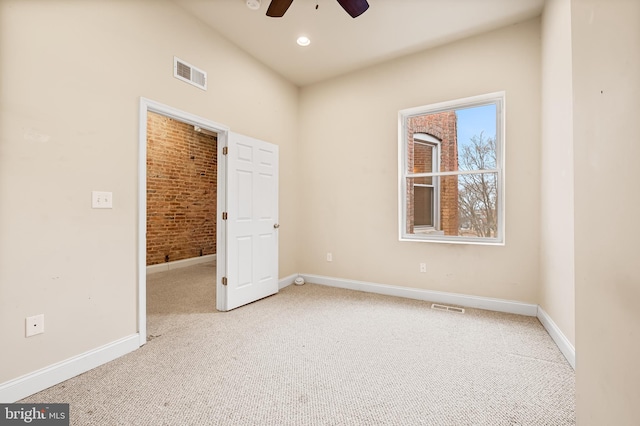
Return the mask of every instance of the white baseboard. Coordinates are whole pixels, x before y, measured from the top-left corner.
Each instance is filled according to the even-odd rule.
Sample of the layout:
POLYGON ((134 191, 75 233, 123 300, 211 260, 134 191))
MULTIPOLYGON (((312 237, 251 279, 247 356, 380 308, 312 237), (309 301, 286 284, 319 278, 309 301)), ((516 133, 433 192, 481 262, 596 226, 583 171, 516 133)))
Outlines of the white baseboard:
POLYGON ((545 311, 539 305, 507 300, 482 297, 403 287, 380 284, 308 274, 299 274, 308 282, 323 285, 347 289, 433 302, 508 313, 537 317, 550 336, 554 341, 571 366, 575 370, 575 348, 545 311))
POLYGON ((560 329, 542 307, 538 306, 537 317, 543 326, 554 341, 567 360, 575 371, 575 348, 560 329))
POLYGON ((294 283, 294 280, 300 275, 296 274, 291 275, 283 278, 279 280, 279 289, 282 289, 294 283))
MULTIPOLYGON (((307 274, 293 274, 279 280, 279 290, 294 283, 295 278, 300 275, 308 282, 316 284, 406 298, 468 307, 537 317, 550 335, 571 366, 575 369, 575 349, 569 341, 545 311, 537 305, 514 301, 402 287, 307 274)), ((103 346, 4 383, 0 384, 0 403, 12 403, 106 363, 139 348, 141 339, 137 333, 103 346)))
POLYGON ((536 316, 538 312, 538 305, 514 301, 451 293, 373 283, 308 274, 300 274, 307 282, 335 287, 387 295, 433 302, 443 304, 450 304, 473 308, 530 316, 536 316))
POLYGON ((139 348, 140 337, 136 334, 121 339, 71 358, 1 384, 0 385, 0 403, 12 403, 78 375, 115 359, 139 348))
POLYGON ((216 254, 211 254, 213 255, 208 255, 164 263, 160 264, 146 266, 146 270, 147 274, 150 274, 159 272, 163 272, 179 268, 191 266, 196 264, 205 263, 213 261, 216 262, 216 254))

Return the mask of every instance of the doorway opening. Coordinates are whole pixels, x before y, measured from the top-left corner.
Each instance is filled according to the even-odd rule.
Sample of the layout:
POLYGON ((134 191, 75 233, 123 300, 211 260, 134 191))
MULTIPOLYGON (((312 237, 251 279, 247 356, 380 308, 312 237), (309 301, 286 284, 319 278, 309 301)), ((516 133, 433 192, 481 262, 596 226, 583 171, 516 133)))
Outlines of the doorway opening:
POLYGON ((147 288, 147 338, 152 339, 163 334, 172 318, 179 314, 210 313, 215 312, 215 278, 217 175, 217 133, 153 112, 147 112, 147 201, 146 250, 147 288))
MULTIPOLYGON (((218 213, 224 205, 225 190, 224 183, 224 161, 219 161, 222 146, 226 144, 228 128, 211 121, 141 97, 140 105, 138 216, 138 330, 140 346, 147 342, 147 269, 169 270, 200 263, 209 267, 205 274, 210 275, 212 285, 207 284, 210 300, 206 305, 215 307, 217 276, 219 272, 213 263, 217 256, 219 261, 223 259, 218 254, 225 251, 224 228, 220 226, 218 213)), ((169 303, 176 294, 168 294, 169 303)))

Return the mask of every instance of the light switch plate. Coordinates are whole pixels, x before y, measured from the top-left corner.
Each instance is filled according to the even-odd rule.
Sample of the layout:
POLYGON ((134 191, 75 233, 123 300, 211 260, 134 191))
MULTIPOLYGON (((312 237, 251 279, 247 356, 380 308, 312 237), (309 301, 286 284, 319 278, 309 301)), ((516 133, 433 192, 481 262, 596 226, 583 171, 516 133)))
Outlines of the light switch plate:
POLYGON ((112 209, 112 201, 113 197, 112 192, 98 191, 92 191, 92 208, 99 209, 112 209))

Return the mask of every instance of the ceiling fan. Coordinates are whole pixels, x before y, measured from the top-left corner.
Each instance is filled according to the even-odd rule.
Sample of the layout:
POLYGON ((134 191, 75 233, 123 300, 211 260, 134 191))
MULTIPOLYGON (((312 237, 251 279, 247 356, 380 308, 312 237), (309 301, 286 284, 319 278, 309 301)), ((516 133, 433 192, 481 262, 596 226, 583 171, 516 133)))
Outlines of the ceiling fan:
MULTIPOLYGON (((352 18, 356 18, 367 10, 369 6, 367 0, 337 0, 342 7, 352 18)), ((282 17, 286 12, 294 0, 271 0, 271 1, 266 14, 270 17, 282 17)))

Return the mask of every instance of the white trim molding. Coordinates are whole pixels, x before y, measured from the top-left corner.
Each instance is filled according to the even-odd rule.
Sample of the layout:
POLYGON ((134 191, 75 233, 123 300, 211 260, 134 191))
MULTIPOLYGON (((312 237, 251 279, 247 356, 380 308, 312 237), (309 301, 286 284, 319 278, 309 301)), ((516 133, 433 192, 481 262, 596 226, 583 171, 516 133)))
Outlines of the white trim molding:
POLYGON ((427 290, 373 283, 308 274, 299 274, 308 282, 323 285, 380 294, 407 298, 444 304, 450 304, 473 308, 516 314, 535 317, 538 313, 538 305, 514 301, 476 296, 427 290))
POLYGON ((575 349, 573 345, 542 307, 538 306, 538 311, 536 316, 567 360, 571 366, 575 371, 575 349))
POLYGON ((300 275, 298 274, 292 274, 279 280, 279 288, 280 290, 294 283, 295 279, 300 275))
POLYGON ((175 261, 158 264, 154 265, 150 265, 146 266, 146 271, 147 275, 159 272, 163 272, 180 268, 191 266, 198 264, 212 262, 216 262, 216 253, 211 255, 207 255, 175 261))
POLYGON ((138 334, 134 334, 81 354, 1 384, 0 385, 0 402, 7 403, 12 403, 83 373, 122 356, 139 348, 140 338, 138 334))
MULTIPOLYGON (((538 305, 506 300, 396 286, 307 274, 292 274, 279 280, 279 289, 290 286, 299 275, 308 282, 321 285, 438 303, 537 317, 572 367, 575 369, 575 348, 545 311, 538 305)), ((139 348, 141 340, 147 337, 134 334, 108 344, 4 383, 0 384, 0 402, 12 403, 111 361, 139 348)))
MULTIPOLYGON (((300 274, 306 281, 311 283, 347 289, 432 302, 443 304, 456 305, 467 307, 534 317, 538 319, 573 369, 575 370, 575 348, 540 305, 507 300, 419 289, 329 277, 310 274, 300 274)), ((290 276, 295 279, 295 275, 290 276)))

